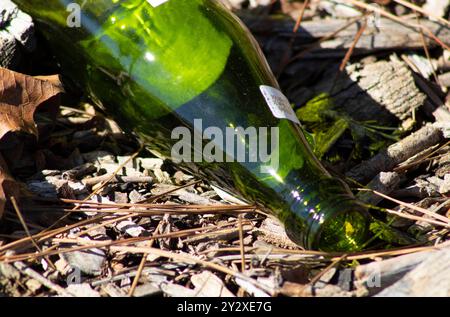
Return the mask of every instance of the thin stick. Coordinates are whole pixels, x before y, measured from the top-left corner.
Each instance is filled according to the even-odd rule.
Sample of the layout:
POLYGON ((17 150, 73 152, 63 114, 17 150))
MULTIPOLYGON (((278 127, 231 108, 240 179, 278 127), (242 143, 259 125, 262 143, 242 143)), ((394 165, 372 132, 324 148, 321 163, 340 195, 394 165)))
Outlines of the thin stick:
POLYGON ((431 158, 431 156, 450 144, 450 140, 444 144, 431 152, 421 159, 418 160, 407 164, 401 165, 397 167, 395 167, 392 171, 399 172, 406 170, 411 167, 413 167, 424 162, 440 158, 448 154, 449 153, 444 153, 431 158))
POLYGON ((32 243, 39 252, 42 252, 42 250, 36 242, 32 235, 31 234, 25 221, 21 213, 16 200, 15 197, 10 197, 11 202, 16 213, 21 224, 25 231, 27 235, 30 239, 32 243))
POLYGON ((399 166, 394 168, 393 171, 398 173, 410 169, 410 168, 420 164, 438 159, 448 155, 448 153, 444 153, 433 157, 428 157, 431 155, 427 155, 427 157, 425 157, 416 161, 406 164, 399 166))
POLYGON ((299 16, 298 17, 296 21, 296 23, 293 29, 291 38, 290 39, 288 47, 285 51, 278 68, 278 72, 277 77, 279 77, 283 71, 285 67, 289 62, 289 57, 292 47, 297 36, 297 33, 303 19, 304 13, 309 3, 309 0, 305 0, 302 5, 299 16))
POLYGON ((353 52, 356 45, 361 37, 367 26, 367 19, 364 19, 364 23, 363 24, 355 36, 354 40, 351 45, 349 49, 348 49, 344 58, 339 68, 340 72, 344 71, 345 67, 349 60, 353 52))
POLYGON ((177 191, 184 188, 192 186, 201 182, 203 180, 198 180, 187 184, 183 185, 171 190, 169 190, 161 194, 157 195, 156 196, 147 198, 141 201, 138 201, 137 204, 143 204, 148 202, 152 202, 157 200, 169 194, 177 191))
MULTIPOLYGON (((439 86, 441 86, 440 81, 436 73, 433 63, 432 63, 430 54, 428 48, 426 44, 425 38, 422 27, 419 31, 421 36, 421 40, 424 50, 426 56, 429 64, 432 70, 433 76, 436 82, 439 86)), ((416 14, 417 22, 420 26, 420 21, 419 16, 420 15, 416 14)))
POLYGON ((419 26, 406 21, 399 17, 382 9, 379 7, 368 4, 361 1, 355 0, 344 0, 356 6, 364 9, 370 11, 379 13, 379 14, 384 16, 399 23, 417 29, 421 27, 419 26))
POLYGON ((223 204, 211 205, 167 205, 151 203, 150 204, 138 203, 104 203, 89 201, 84 202, 79 200, 66 199, 62 199, 59 201, 75 204, 79 204, 81 208, 81 206, 96 206, 97 208, 118 207, 130 207, 153 208, 158 208, 173 209, 177 208, 186 209, 243 209, 247 210, 255 208, 255 205, 227 205, 223 204))
MULTIPOLYGON (((218 252, 240 252, 240 247, 226 247, 224 248, 213 248, 205 250, 199 252, 197 253, 201 255, 206 254, 213 252, 215 253, 218 252)), ((257 249, 256 247, 249 247, 244 249, 247 252, 253 251, 257 249)))
POLYGON ((241 263, 241 272, 244 272, 245 270, 245 251, 243 237, 244 233, 243 232, 242 218, 241 215, 238 215, 238 221, 239 235, 240 245, 241 263))
POLYGON ((369 191, 371 191, 376 194, 384 198, 397 203, 404 206, 416 211, 418 211, 422 213, 442 221, 445 223, 450 224, 450 219, 446 217, 430 211, 424 208, 413 205, 409 203, 404 202, 388 196, 375 190, 370 190, 369 188, 369 191))
MULTIPOLYGON (((142 258, 131 286, 129 291, 128 296, 132 297, 136 288, 146 263, 147 259, 148 253, 143 253, 142 258)), ((158 224, 153 235, 153 236, 155 236, 160 233, 161 227, 162 229, 163 220, 161 220, 158 224)), ((148 247, 153 247, 154 242, 156 238, 153 237, 148 243, 148 247)))
MULTIPOLYGON (((442 245, 426 246, 404 247, 387 250, 379 250, 349 253, 345 259, 350 261, 355 260, 369 259, 371 258, 380 257, 395 256, 420 252, 435 250, 446 247, 450 245, 450 241, 449 241, 441 244, 442 245)), ((327 261, 333 261, 337 260, 342 257, 346 253, 334 252, 328 252, 305 250, 294 250, 278 248, 274 247, 271 251, 273 254, 288 255, 297 254, 304 255, 308 255, 322 257, 327 261)), ((239 248, 223 248, 224 251, 229 252, 236 251, 234 252, 239 252, 239 248)), ((222 249, 215 249, 210 251, 221 252, 222 249)), ((252 248, 251 251, 255 251, 259 248, 252 248)))
POLYGON ((95 114, 91 114, 86 111, 70 107, 66 106, 60 106, 61 111, 62 110, 66 110, 77 113, 82 114, 89 117, 93 117, 97 116, 95 114))
POLYGON ((362 26, 361 26, 356 34, 354 39, 351 45, 347 51, 339 67, 339 69, 335 76, 331 86, 330 88, 329 95, 333 95, 333 91, 337 83, 339 78, 342 74, 345 69, 345 67, 349 60, 360 38, 367 26, 367 20, 364 15, 364 22, 362 26))
POLYGON ((328 266, 311 279, 310 284, 312 286, 314 286, 320 279, 323 276, 329 271, 333 268, 339 263, 344 260, 347 256, 347 254, 343 254, 342 256, 335 260, 328 266))
POLYGON ((449 46, 445 43, 440 40, 433 32, 424 26, 422 26, 422 28, 428 35, 430 37, 443 48, 446 50, 450 50, 450 46, 449 46))
POLYGON ((163 215, 166 213, 179 215, 190 214, 196 215, 197 214, 231 214, 247 213, 250 211, 247 209, 242 210, 236 207, 232 208, 216 209, 203 208, 201 209, 183 208, 179 210, 175 209, 170 210, 168 209, 158 207, 158 209, 77 209, 79 210, 63 209, 70 213, 80 213, 93 212, 107 214, 118 214, 139 215, 148 215, 152 216, 163 215))
POLYGON ((404 218, 413 220, 422 221, 441 226, 445 227, 450 228, 450 224, 438 221, 432 219, 428 219, 426 218, 413 215, 411 215, 403 213, 390 209, 385 209, 387 212, 398 216, 404 218))
POLYGON ((88 228, 88 229, 81 231, 76 234, 75 233, 75 237, 79 237, 90 232, 99 228, 101 228, 109 224, 111 224, 127 219, 131 217, 132 216, 128 214, 123 216, 122 216, 111 219, 96 225, 88 228))

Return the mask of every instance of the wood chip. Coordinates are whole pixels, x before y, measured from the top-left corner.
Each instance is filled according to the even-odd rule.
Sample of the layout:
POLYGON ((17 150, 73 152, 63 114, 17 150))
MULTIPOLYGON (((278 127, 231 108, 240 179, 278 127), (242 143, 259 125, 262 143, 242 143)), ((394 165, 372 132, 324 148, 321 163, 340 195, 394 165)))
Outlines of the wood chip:
POLYGON ((199 297, 234 297, 233 293, 232 293, 227 289, 222 280, 212 273, 208 271, 203 272, 192 276, 191 279, 192 284, 195 286, 196 296, 199 297))

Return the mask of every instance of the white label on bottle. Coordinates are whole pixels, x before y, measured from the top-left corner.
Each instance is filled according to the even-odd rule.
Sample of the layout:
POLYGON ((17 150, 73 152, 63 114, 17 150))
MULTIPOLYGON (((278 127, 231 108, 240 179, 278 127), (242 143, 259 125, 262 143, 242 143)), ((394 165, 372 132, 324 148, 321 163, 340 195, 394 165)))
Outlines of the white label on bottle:
POLYGON ((300 123, 292 107, 287 98, 282 92, 277 89, 270 86, 262 85, 261 84, 260 89, 266 101, 274 116, 281 119, 287 119, 295 123, 300 124, 300 123))
POLYGON ((150 4, 151 5, 154 7, 156 7, 170 0, 147 0, 150 4))

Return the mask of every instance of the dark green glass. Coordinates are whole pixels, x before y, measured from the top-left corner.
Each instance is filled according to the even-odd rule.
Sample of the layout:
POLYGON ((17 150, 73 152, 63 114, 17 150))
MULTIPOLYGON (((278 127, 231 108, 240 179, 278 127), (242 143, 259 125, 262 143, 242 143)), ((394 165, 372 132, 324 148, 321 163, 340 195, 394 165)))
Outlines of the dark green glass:
MULTIPOLYGON (((170 158, 173 147, 180 140, 172 139, 172 131, 181 125, 193 132, 195 119, 201 119, 203 127, 217 127, 221 129, 242 127, 269 128, 268 139, 274 134, 270 128, 278 128, 279 142, 270 148, 270 153, 279 153, 279 167, 263 174, 260 168, 263 162, 248 159, 243 162, 222 162, 204 160, 192 163, 184 162, 180 165, 198 175, 205 176, 222 187, 236 192, 268 209, 283 222, 290 237, 304 248, 338 251, 359 250, 367 239, 369 218, 365 207, 356 201, 344 182, 330 176, 313 154, 298 124, 286 119, 279 119, 274 116, 260 90, 261 85, 279 87, 254 39, 240 21, 216 0, 169 0, 155 7, 150 0, 14 0, 20 7, 32 16, 52 47, 61 64, 64 75, 85 90, 96 104, 104 108, 126 129, 135 133, 144 140, 149 149, 160 157, 170 158), (77 21, 76 3, 81 7, 80 27, 74 26, 77 21)), ((245 144, 246 158, 252 154, 247 140, 236 140, 245 144)), ((229 155, 222 145, 216 148, 215 155, 221 149, 229 155)))

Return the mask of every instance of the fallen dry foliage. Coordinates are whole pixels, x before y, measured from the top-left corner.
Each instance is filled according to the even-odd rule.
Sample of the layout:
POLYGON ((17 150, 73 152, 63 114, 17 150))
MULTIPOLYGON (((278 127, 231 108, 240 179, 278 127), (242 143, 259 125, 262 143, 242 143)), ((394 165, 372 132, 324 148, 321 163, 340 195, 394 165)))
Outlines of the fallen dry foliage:
MULTIPOLYGON (((16 152, 17 157, 21 157, 16 148, 17 142, 17 134, 24 133, 38 136, 37 126, 34 120, 34 116, 37 109, 45 107, 48 112, 50 110, 55 111, 59 105, 59 99, 60 95, 63 91, 62 85, 58 76, 41 77, 41 78, 25 75, 0 67, 0 150, 5 151, 12 151, 16 152), (16 134, 16 137, 8 136, 8 134, 16 134)), ((12 196, 17 197, 19 193, 19 188, 10 174, 7 164, 0 152, 0 219, 3 213, 6 201, 12 196)))

